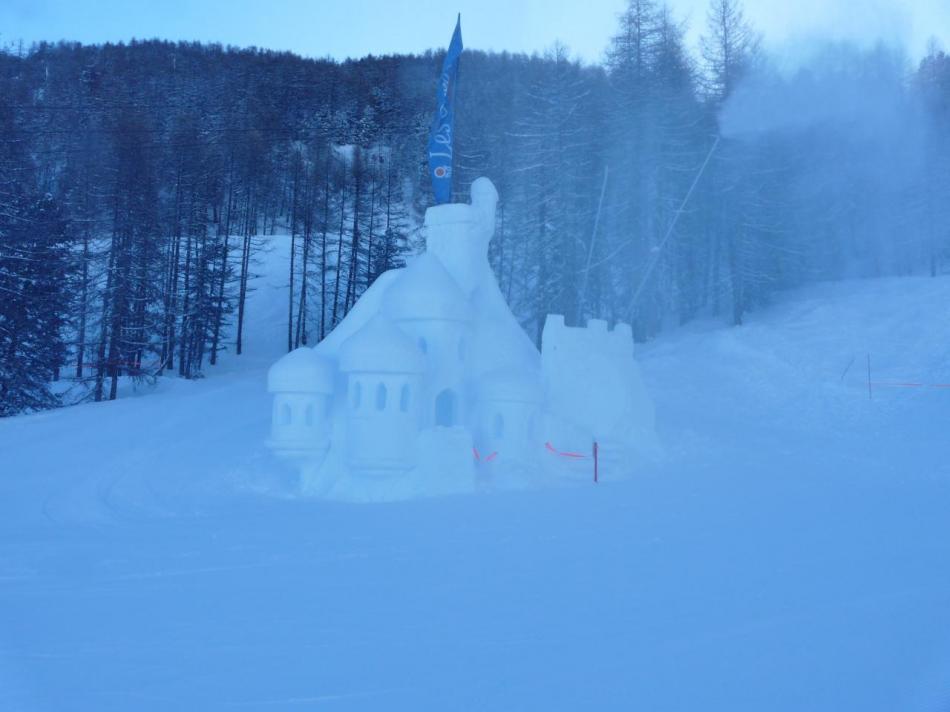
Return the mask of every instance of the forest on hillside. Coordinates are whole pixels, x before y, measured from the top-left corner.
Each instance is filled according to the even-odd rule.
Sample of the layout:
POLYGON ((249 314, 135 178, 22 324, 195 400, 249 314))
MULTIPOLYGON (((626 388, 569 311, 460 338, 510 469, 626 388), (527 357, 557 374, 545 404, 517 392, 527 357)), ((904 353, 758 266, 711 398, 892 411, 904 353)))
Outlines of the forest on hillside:
MULTIPOLYGON (((339 63, 269 51, 154 40, 96 46, 48 42, 0 54, 0 417, 59 405, 57 379, 79 386, 79 400, 116 398, 118 378, 201 377, 225 349, 241 353, 246 295, 254 288, 256 257, 273 234, 286 234, 293 244, 287 311, 287 349, 317 342, 337 324, 376 277, 421 247, 420 220, 431 200, 425 150, 442 53, 367 58, 339 63)), ((713 0, 700 51, 692 53, 684 42, 685 26, 656 0, 630 0, 600 65, 580 64, 563 45, 536 56, 464 51, 457 92, 455 191, 465 201, 473 178, 489 176, 502 196, 490 260, 509 303, 530 335, 539 340, 545 314, 561 312, 572 325, 591 317, 632 323, 639 341, 698 317, 719 317, 739 326, 748 311, 766 304, 777 291, 823 280, 902 274, 939 274, 950 264, 950 58, 935 43, 919 62, 893 47, 825 46, 789 70, 763 51, 737 0, 713 0)))

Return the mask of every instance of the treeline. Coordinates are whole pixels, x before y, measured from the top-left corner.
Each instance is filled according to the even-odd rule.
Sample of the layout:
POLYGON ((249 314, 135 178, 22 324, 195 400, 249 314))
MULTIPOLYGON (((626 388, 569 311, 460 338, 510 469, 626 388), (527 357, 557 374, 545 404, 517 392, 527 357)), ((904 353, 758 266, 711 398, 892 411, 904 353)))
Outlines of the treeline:
MULTIPOLYGON (((0 54, 0 415, 51 406, 68 383, 74 398, 115 398, 120 377, 199 376, 226 350, 242 351, 247 294, 254 287, 255 257, 274 233, 288 234, 293 244, 287 310, 287 348, 315 343, 333 328, 375 278, 421 246, 418 225, 431 196, 425 169, 425 145, 441 55, 374 57, 340 63, 260 50, 154 41, 117 45, 38 44, 23 54, 0 54)), ((779 290, 821 279, 942 271, 950 248, 950 59, 935 47, 916 68, 898 50, 829 47, 792 74, 774 70, 735 0, 713 0, 701 52, 694 57, 683 44, 684 26, 655 0, 630 0, 600 67, 580 65, 560 45, 540 56, 464 52, 457 98, 455 187, 464 201, 471 179, 487 174, 502 196, 491 260, 510 304, 536 339, 547 312, 564 313, 571 324, 592 316, 633 322, 639 340, 701 315, 721 315, 735 324, 779 290)))
MULTIPOLYGON (((37 45, 25 56, 0 55, 0 171, 4 177, 0 223, 0 288, 6 296, 0 308, 0 415, 45 407, 57 402, 50 381, 69 382, 71 398, 115 399, 120 377, 153 378, 169 372, 194 379, 226 349, 242 352, 247 295, 255 278, 255 255, 274 233, 288 233, 293 244, 289 281, 287 348, 315 342, 334 327, 378 274, 400 264, 416 220, 410 189, 421 168, 417 145, 426 123, 419 100, 413 113, 398 105, 403 65, 397 58, 342 64, 304 60, 288 54, 164 42, 86 47, 71 44, 37 45), (41 270, 45 281, 35 283, 32 270, 41 270)), ((413 61, 435 67, 432 57, 413 61)))

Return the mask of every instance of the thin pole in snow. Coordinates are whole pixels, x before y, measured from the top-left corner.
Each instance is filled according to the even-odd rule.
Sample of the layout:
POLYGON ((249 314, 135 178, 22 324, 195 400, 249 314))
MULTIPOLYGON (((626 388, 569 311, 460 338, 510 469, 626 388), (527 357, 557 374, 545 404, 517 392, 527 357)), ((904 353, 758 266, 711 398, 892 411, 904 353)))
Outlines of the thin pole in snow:
POLYGON ((844 379, 850 369, 854 363, 856 358, 853 355, 846 368, 842 373, 839 382, 844 382, 844 379))
POLYGON ((869 353, 867 356, 867 366, 868 388, 869 400, 873 400, 873 396, 871 376, 871 358, 869 353))
POLYGON ((598 455, 599 449, 597 441, 594 441, 593 446, 593 452, 594 474, 594 484, 598 483, 598 455))

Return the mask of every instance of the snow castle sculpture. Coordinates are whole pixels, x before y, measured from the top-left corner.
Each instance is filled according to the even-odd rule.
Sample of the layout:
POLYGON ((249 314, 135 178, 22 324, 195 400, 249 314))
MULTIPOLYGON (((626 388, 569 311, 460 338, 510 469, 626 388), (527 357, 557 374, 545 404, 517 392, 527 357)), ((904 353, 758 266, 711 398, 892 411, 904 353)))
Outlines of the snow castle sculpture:
POLYGON ((481 177, 471 186, 471 204, 446 204, 428 208, 425 219, 426 251, 401 268, 381 274, 334 331, 314 348, 299 348, 275 363, 268 375, 268 388, 273 397, 271 449, 300 468, 305 493, 353 500, 380 500, 475 490, 487 482, 500 487, 522 487, 560 474, 588 478, 592 472, 591 445, 599 442, 601 476, 627 476, 654 449, 653 410, 634 361, 631 327, 619 323, 609 332, 606 322, 592 320, 586 328, 566 327, 562 315, 547 316, 540 354, 508 308, 488 262, 488 246, 494 231, 497 193, 490 180, 481 177))

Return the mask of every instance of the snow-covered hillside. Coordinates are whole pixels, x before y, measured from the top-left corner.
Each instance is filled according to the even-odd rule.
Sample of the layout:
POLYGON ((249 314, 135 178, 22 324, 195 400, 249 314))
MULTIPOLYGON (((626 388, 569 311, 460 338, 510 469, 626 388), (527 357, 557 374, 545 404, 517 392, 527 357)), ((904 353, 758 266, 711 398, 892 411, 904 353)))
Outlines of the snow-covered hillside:
POLYGON ((285 346, 282 241, 277 239, 249 308, 249 350, 196 383, 169 379, 148 395, 0 421, 0 709, 7 710, 494 710, 897 710, 933 712, 950 708, 950 389, 934 386, 950 383, 950 279, 895 279, 833 284, 785 295, 778 306, 753 315, 741 330, 700 323, 641 348, 638 355, 655 403, 665 458, 632 481, 376 505, 356 505, 296 500, 286 475, 263 447, 270 420, 265 371, 285 346), (921 388, 867 387, 867 354, 874 382, 929 384, 921 388))

